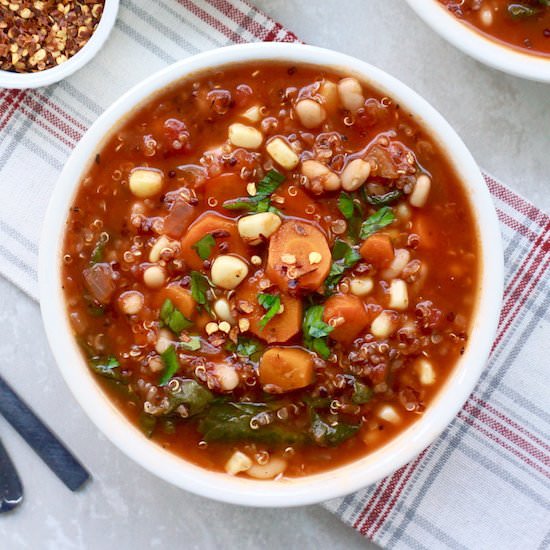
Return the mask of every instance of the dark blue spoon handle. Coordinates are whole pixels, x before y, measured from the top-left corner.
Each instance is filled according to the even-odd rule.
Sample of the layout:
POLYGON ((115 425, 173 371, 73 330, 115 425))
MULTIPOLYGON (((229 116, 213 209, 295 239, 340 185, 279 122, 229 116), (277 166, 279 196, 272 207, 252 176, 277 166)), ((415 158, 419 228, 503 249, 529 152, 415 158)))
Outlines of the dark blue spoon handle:
POLYGON ((43 423, 11 388, 4 379, 0 378, 0 413, 24 439, 27 443, 70 490, 74 491, 80 488, 89 477, 88 473, 73 455, 43 423))
POLYGON ((0 513, 4 513, 10 511, 21 503, 23 499, 23 490, 21 482, 17 472, 1 441, 0 442, 0 513))

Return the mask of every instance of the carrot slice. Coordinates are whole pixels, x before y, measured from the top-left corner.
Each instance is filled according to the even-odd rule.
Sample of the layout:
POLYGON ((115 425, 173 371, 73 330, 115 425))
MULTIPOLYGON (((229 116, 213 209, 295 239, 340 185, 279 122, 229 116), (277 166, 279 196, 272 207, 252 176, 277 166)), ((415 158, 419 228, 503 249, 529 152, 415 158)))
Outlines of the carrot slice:
POLYGON ((259 278, 251 277, 237 288, 235 301, 240 318, 247 318, 250 324, 249 331, 258 337, 270 343, 277 342, 286 342, 301 331, 302 315, 302 304, 300 300, 283 293, 280 294, 281 305, 284 307, 283 312, 276 315, 262 329, 260 322, 266 311, 258 302, 258 294, 266 291, 259 288, 259 278), (253 310, 247 313, 249 309, 253 310))
POLYGON ((334 328, 330 335, 331 338, 337 341, 345 343, 349 343, 357 337, 369 323, 370 319, 365 309, 363 302, 357 297, 353 295, 340 295, 330 297, 325 304, 323 316, 323 320, 334 328))
POLYGON ((311 224, 294 220, 283 223, 276 233, 270 238, 266 273, 267 277, 285 291, 313 291, 319 289, 322 285, 329 272, 331 264, 331 255, 326 238, 321 231, 311 224))
POLYGON ((260 381, 263 386, 269 385, 274 386, 281 392, 286 392, 305 387, 314 382, 314 368, 312 355, 303 350, 295 348, 274 347, 267 350, 260 359, 259 372, 260 381))
POLYGON ((377 233, 369 237, 364 241, 359 250, 362 257, 368 262, 379 268, 385 267, 394 259, 394 252, 393 245, 389 236, 385 234, 377 233))
POLYGON ((232 219, 220 215, 212 212, 207 212, 198 219, 191 225, 181 241, 181 253, 187 265, 190 269, 199 270, 203 267, 203 261, 193 247, 199 240, 208 234, 212 234, 216 242, 216 246, 212 250, 210 259, 214 259, 217 255, 232 253, 247 258, 248 256, 248 248, 242 240, 238 232, 236 222, 232 219))

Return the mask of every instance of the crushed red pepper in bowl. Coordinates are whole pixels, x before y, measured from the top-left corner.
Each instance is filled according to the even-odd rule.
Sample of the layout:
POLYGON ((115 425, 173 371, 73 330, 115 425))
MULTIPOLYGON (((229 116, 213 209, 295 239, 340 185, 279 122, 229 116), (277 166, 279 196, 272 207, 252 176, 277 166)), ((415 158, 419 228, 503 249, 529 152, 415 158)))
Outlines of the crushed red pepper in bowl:
POLYGON ((81 50, 87 43, 96 29, 102 16, 105 0, 65 0, 61 2, 54 0, 18 0, 14 1, 0 0, 0 70, 22 73, 40 72, 61 65, 81 50))

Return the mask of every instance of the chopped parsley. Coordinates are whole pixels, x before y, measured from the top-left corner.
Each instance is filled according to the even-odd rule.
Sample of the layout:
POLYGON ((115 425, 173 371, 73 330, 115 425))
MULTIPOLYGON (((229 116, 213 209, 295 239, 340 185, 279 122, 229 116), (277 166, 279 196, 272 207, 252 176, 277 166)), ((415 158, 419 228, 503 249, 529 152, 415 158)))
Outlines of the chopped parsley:
POLYGON ((160 313, 160 318, 164 326, 169 328, 177 335, 194 324, 182 314, 174 305, 170 299, 166 299, 161 308, 160 313))
POLYGON ((166 385, 169 381, 176 373, 180 367, 176 352, 174 345, 170 345, 161 355, 161 357, 165 367, 163 372, 159 380, 159 385, 162 386, 166 385))
POLYGON ((201 348, 201 341, 199 336, 190 336, 188 341, 182 341, 178 342, 178 347, 188 351, 196 351, 201 348))
POLYGON ((367 238, 381 229, 391 224, 396 219, 392 209, 388 206, 384 206, 362 223, 360 233, 361 240, 367 238))
POLYGON ((196 242, 192 247, 197 253, 201 260, 205 261, 209 258, 212 252, 212 248, 216 246, 216 242, 213 236, 209 233, 196 242))
POLYGON ((330 270, 325 282, 325 288, 329 293, 333 292, 336 286, 341 279, 346 269, 353 267, 361 258, 360 254, 347 243, 341 240, 336 240, 333 247, 332 256, 333 262, 330 270))
POLYGON ((269 212, 279 213, 279 210, 270 205, 270 196, 281 184, 286 179, 284 175, 275 170, 270 170, 256 186, 256 195, 249 197, 243 197, 225 201, 222 207, 232 210, 246 210, 252 212, 269 212))
POLYGON ((347 220, 351 220, 354 216, 355 206, 353 198, 351 195, 343 191, 338 198, 338 209, 347 220))
POLYGON ((201 306, 210 314, 211 312, 210 306, 207 297, 207 293, 211 285, 210 284, 206 276, 197 271, 192 271, 190 275, 191 277, 191 293, 194 300, 201 306))
POLYGON ((322 358, 327 359, 330 354, 330 349, 327 342, 327 337, 334 329, 322 320, 324 309, 323 305, 315 305, 308 308, 305 313, 302 327, 305 345, 311 350, 319 354, 322 358))
POLYGON ((279 295, 275 295, 261 293, 257 295, 258 302, 266 311, 259 323, 262 330, 267 324, 274 316, 278 314, 281 308, 281 300, 279 295))
POLYGON ((403 194, 401 190, 393 190, 381 195, 365 195, 365 200, 371 205, 375 207, 380 207, 389 205, 393 203, 400 198, 403 194))

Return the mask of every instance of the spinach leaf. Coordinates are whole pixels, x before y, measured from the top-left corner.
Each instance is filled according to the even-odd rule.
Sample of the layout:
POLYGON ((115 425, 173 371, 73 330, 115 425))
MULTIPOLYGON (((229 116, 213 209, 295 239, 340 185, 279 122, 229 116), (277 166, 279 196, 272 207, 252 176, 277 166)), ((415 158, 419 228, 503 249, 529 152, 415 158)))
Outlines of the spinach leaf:
POLYGON ((310 434, 313 440, 317 445, 324 446, 337 446, 354 435, 358 430, 361 425, 353 425, 341 422, 330 424, 323 420, 320 415, 314 412, 312 416, 312 420, 310 428, 310 434))
POLYGON ((263 293, 257 295, 258 302, 267 312, 262 317, 259 324, 262 330, 267 324, 274 316, 278 314, 281 308, 281 300, 279 295, 274 295, 263 293))
POLYGON ((373 395, 373 391, 370 387, 363 383, 355 380, 354 385, 354 390, 352 395, 352 399, 353 403, 360 405, 369 402, 373 395))
POLYGON ((367 238, 381 229, 391 224, 396 219, 392 209, 388 206, 384 206, 364 221, 361 227, 360 236, 362 240, 367 238))
POLYGON ((377 207, 385 206, 389 205, 393 203, 401 197, 403 193, 399 190, 393 190, 381 195, 365 195, 365 200, 371 205, 377 207))
POLYGON ((294 444, 304 441, 304 434, 290 430, 280 425, 272 424, 254 429, 250 426, 251 421, 257 414, 270 410, 265 403, 243 403, 229 402, 227 403, 214 403, 198 424, 198 429, 206 441, 222 441, 226 442, 241 441, 261 442, 273 445, 294 444))
POLYGON ((246 210, 252 212, 263 212, 270 211, 279 214, 278 210, 270 205, 270 196, 280 185, 285 179, 284 175, 275 170, 270 170, 256 186, 256 194, 252 197, 243 197, 226 201, 222 204, 224 208, 232 210, 246 210))
POLYGON ((170 345, 161 355, 161 357, 165 367, 163 372, 159 380, 159 385, 162 386, 166 385, 179 369, 180 367, 179 361, 176 353, 174 345, 170 345))
POLYGON ((108 356, 107 358, 95 357, 90 360, 90 367, 92 371, 99 375, 112 380, 118 381, 122 381, 122 376, 119 369, 120 365, 119 361, 113 356, 108 356))
POLYGON ((143 410, 138 417, 138 421, 140 428, 145 435, 149 438, 153 435, 155 429, 157 424, 157 419, 155 416, 145 413, 143 410))
POLYGON ((175 333, 178 334, 194 324, 182 314, 174 305, 170 299, 166 299, 163 304, 160 311, 160 318, 164 326, 166 326, 175 333))
POLYGON ((179 382, 170 384, 167 389, 167 394, 169 405, 165 415, 173 414, 179 406, 184 405, 187 409, 189 416, 194 416, 204 411, 214 399, 213 394, 205 387, 196 381, 191 379, 175 378, 173 380, 179 382))
POLYGON ((326 289, 330 293, 332 293, 342 277, 345 270, 354 266, 361 258, 360 254, 348 244, 344 241, 340 240, 336 240, 333 248, 332 255, 333 263, 324 284, 326 289))
POLYGON ((211 309, 207 299, 207 293, 210 287, 210 284, 206 276, 197 271, 191 271, 191 293, 194 300, 201 306, 211 315, 211 309))
POLYGON ((305 313, 302 327, 305 346, 319 354, 322 358, 327 359, 331 353, 327 343, 327 337, 334 329, 322 320, 324 309, 323 305, 315 305, 308 308, 305 313))
POLYGON ((212 248, 216 246, 216 242, 212 234, 207 234, 195 243, 192 247, 197 253, 201 260, 206 260, 211 256, 212 248))

